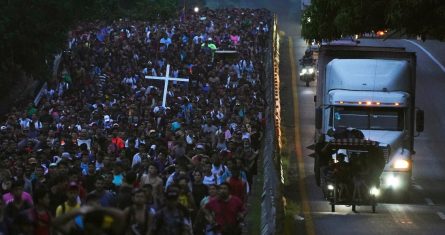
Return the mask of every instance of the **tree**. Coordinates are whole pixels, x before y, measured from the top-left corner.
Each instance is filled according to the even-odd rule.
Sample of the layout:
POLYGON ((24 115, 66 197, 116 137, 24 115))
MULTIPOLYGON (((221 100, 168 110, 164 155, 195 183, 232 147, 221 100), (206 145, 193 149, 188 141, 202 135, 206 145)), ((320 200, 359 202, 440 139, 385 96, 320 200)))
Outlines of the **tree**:
POLYGON ((384 30, 390 30, 411 36, 420 35, 437 38, 442 40, 445 39, 445 25, 440 23, 445 21, 445 2, 438 0, 331 0, 313 0, 312 5, 307 8, 303 15, 302 24, 303 27, 302 32, 304 38, 308 40, 314 39, 318 41, 325 39, 331 40, 341 38, 342 36, 366 33, 373 31, 384 30))
POLYGON ((2 59, 0 63, 0 77, 1 81, 0 92, 0 99, 5 96, 20 76, 32 76, 37 79, 44 80, 48 78, 51 58, 55 53, 66 48, 67 32, 76 24, 83 21, 90 21, 95 19, 110 20, 122 17, 157 20, 168 18, 176 14, 177 6, 177 0, 1 0, 0 6, 0 55, 2 59))
POLYGON ((314 0, 309 8, 304 12, 302 22, 303 27, 302 32, 303 37, 307 39, 314 39, 320 41, 323 39, 333 39, 339 37, 340 33, 336 27, 333 20, 337 14, 338 9, 337 4, 336 6, 337 1, 324 0, 314 0))
POLYGON ((389 28, 399 31, 409 36, 420 35, 425 39, 426 37, 435 38, 441 40, 445 40, 445 25, 441 22, 445 22, 445 2, 440 0, 391 0, 388 6, 387 22, 389 28))

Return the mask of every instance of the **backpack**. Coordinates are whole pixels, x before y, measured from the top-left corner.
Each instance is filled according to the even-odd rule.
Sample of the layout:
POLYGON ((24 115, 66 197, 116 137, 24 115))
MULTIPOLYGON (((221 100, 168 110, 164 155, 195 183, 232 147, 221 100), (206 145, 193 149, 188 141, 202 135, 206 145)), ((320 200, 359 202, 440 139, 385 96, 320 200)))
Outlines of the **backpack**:
MULTIPOLYGON (((175 226, 168 226, 171 227, 179 227, 180 229, 179 235, 180 234, 184 234, 185 230, 184 226, 185 220, 189 218, 186 211, 187 209, 181 205, 178 205, 179 217, 169 216, 165 214, 166 207, 161 208, 159 212, 158 212, 156 216, 157 218, 154 225, 155 230, 153 230, 153 234, 161 234, 162 231, 163 233, 163 227, 166 222, 166 221, 170 220, 170 222, 166 224, 170 225, 175 224, 175 226)), ((189 224, 190 225, 190 229, 191 229, 191 225, 189 224)))
POLYGON ((131 234, 138 235, 144 235, 146 234, 149 227, 148 222, 149 217, 151 208, 149 206, 145 211, 144 216, 144 220, 143 218, 144 223, 141 228, 135 221, 136 213, 135 215, 135 210, 133 206, 130 207, 129 220, 129 225, 131 233, 131 234))

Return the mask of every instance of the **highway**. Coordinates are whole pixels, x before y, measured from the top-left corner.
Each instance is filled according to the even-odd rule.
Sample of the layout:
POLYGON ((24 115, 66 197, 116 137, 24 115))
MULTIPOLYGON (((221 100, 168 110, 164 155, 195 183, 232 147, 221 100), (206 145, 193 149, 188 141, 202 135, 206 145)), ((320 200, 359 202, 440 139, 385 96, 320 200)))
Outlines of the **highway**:
MULTIPOLYGON (((313 161, 310 157, 304 157, 305 174, 305 181, 308 192, 312 217, 316 234, 351 234, 355 233, 366 234, 442 234, 445 229, 445 182, 445 162, 443 158, 445 129, 443 124, 445 120, 444 98, 445 84, 445 72, 441 68, 445 61, 435 54, 441 54, 431 46, 422 46, 423 50, 416 45, 405 40, 377 40, 361 39, 361 45, 380 46, 391 46, 404 47, 409 51, 417 52, 417 85, 416 100, 417 106, 425 110, 425 131, 415 139, 415 151, 413 174, 414 180, 409 201, 402 204, 385 201, 378 206, 376 215, 371 213, 369 207, 359 207, 359 214, 352 213, 351 208, 342 206, 338 207, 336 213, 330 213, 330 208, 327 202, 322 199, 320 190, 315 184, 312 171, 313 167, 313 161)), ((313 97, 315 90, 314 86, 307 88, 300 82, 297 90, 299 105, 301 132, 301 144, 304 156, 310 155, 311 151, 304 148, 312 143, 314 115, 313 108, 313 97)), ((295 39, 300 45, 304 45, 299 39, 295 39)), ((295 56, 301 56, 298 50, 295 56)), ((424 43, 416 42, 419 46, 424 43)))
MULTIPOLYGON (((336 213, 330 213, 328 204, 320 196, 320 191, 315 184, 312 176, 313 162, 311 158, 305 157, 304 162, 306 173, 306 184, 309 191, 309 197, 316 234, 350 234, 359 232, 361 234, 441 234, 445 229, 445 190, 443 186, 445 182, 445 162, 443 158, 445 130, 442 124, 445 120, 445 109, 442 108, 444 104, 445 73, 442 69, 445 60, 440 57, 441 53, 429 44, 415 41, 397 40, 377 40, 361 39, 361 45, 370 46, 387 46, 404 47, 409 51, 417 52, 417 85, 416 100, 417 106, 425 110, 425 132, 415 139, 415 151, 413 174, 414 181, 408 202, 399 205, 395 202, 378 204, 377 214, 369 214, 369 207, 359 207, 360 214, 351 213, 350 208, 343 207, 336 213), (340 222, 349 226, 338 226, 340 222)), ((313 131, 313 121, 314 113, 307 109, 313 102, 314 87, 307 88, 300 84, 297 92, 299 97, 301 118, 300 123, 302 131, 302 147, 307 146, 312 142, 311 135, 313 131)), ((303 152, 306 156, 312 152, 304 148, 303 152)))
MULTIPOLYGON (((310 206, 310 219, 312 223, 306 224, 307 232, 318 234, 442 234, 445 229, 445 161, 443 157, 445 145, 445 105, 445 71, 442 67, 445 63, 443 43, 400 40, 379 40, 361 39, 361 45, 368 46, 387 46, 404 47, 409 51, 417 52, 417 80, 416 105, 425 111, 425 131, 415 139, 415 152, 413 173, 414 181, 408 201, 401 204, 395 201, 386 200, 377 206, 377 214, 372 214, 368 206, 358 207, 359 213, 353 213, 350 207, 339 206, 336 213, 331 213, 329 204, 323 200, 320 189, 316 186, 313 176, 313 158, 307 157, 312 151, 305 148, 313 143, 314 129, 314 107, 313 98, 315 91, 315 83, 307 89, 302 82, 298 82, 298 87, 294 90, 298 98, 299 120, 294 120, 296 125, 300 125, 301 144, 294 147, 302 148, 305 173, 304 180, 310 206)), ((291 33, 288 39, 293 41, 293 54, 288 57, 301 58, 306 44, 298 36, 299 27, 285 27, 293 23, 284 24, 288 19, 281 17, 281 25, 285 26, 282 30, 291 32, 296 30, 295 36, 291 33)))
POLYGON ((369 206, 358 207, 358 213, 353 213, 350 207, 338 206, 335 213, 331 212, 329 203, 322 198, 321 190, 316 186, 313 174, 313 158, 307 156, 313 152, 305 147, 313 144, 314 130, 314 107, 315 83, 311 83, 311 87, 307 87, 298 79, 298 59, 302 57, 306 46, 300 35, 300 0, 277 0, 273 1, 257 0, 239 0, 238 5, 242 7, 265 8, 277 13, 279 21, 281 48, 280 68, 282 111, 282 127, 286 141, 285 146, 292 165, 293 173, 288 175, 295 178, 285 179, 293 182, 291 187, 285 187, 285 195, 300 198, 301 215, 305 220, 296 220, 291 234, 416 234, 444 234, 445 228, 445 86, 445 43, 435 41, 395 40, 361 39, 361 45, 370 46, 387 46, 404 47, 409 51, 417 52, 417 85, 416 100, 417 106, 425 111, 425 130, 420 136, 415 138, 415 151, 413 173, 414 180, 408 201, 402 203, 392 200, 386 200, 378 204, 377 213, 373 214, 369 206), (299 224, 304 223, 304 230, 299 224))

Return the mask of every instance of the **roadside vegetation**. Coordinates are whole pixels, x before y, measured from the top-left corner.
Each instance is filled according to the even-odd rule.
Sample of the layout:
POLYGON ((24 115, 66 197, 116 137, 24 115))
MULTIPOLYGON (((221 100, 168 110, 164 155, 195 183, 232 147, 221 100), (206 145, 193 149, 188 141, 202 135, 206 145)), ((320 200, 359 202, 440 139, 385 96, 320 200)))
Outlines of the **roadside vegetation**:
POLYGON ((143 19, 162 21, 177 15, 177 9, 182 7, 179 0, 36 0, 32 1, 22 0, 6 0, 0 3, 0 52, 1 59, 0 64, 0 100, 6 97, 11 89, 20 83, 22 77, 33 77, 33 79, 47 81, 50 77, 49 69, 51 68, 53 56, 66 46, 67 33, 74 25, 84 21, 93 21, 97 19, 110 20, 122 18, 143 19))
POLYGON ((320 41, 324 39, 331 40, 341 38, 342 36, 384 31, 391 32, 387 35, 398 34, 409 36, 420 36, 422 40, 429 39, 434 39, 445 40, 445 25, 441 22, 445 22, 445 2, 438 0, 363 0, 359 1, 351 0, 312 0, 312 5, 307 8, 302 17, 302 35, 307 40, 313 40, 320 41))

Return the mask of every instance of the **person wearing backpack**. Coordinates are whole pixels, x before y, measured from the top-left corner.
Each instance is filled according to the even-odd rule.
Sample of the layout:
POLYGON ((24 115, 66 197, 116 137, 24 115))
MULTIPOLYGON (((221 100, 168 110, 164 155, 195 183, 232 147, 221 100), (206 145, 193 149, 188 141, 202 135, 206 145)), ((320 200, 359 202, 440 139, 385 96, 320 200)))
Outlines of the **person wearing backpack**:
POLYGON ((79 187, 77 183, 78 182, 73 181, 69 183, 69 186, 67 192, 66 191, 67 200, 57 207, 56 212, 56 217, 60 216, 72 210, 80 208, 81 205, 79 197, 79 187))
POLYGON ((153 223, 150 229, 149 235, 193 235, 191 221, 189 214, 186 208, 181 205, 178 201, 179 193, 179 187, 175 185, 172 185, 167 188, 165 195, 166 201, 165 206, 158 211, 154 217, 153 223))
POLYGON ((150 224, 151 224, 153 217, 155 213, 155 210, 147 205, 147 198, 144 191, 141 189, 135 189, 133 192, 133 196, 132 198, 133 204, 125 209, 125 211, 128 215, 128 220, 127 235, 145 235, 148 233, 150 224))

